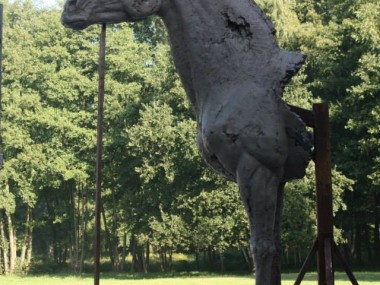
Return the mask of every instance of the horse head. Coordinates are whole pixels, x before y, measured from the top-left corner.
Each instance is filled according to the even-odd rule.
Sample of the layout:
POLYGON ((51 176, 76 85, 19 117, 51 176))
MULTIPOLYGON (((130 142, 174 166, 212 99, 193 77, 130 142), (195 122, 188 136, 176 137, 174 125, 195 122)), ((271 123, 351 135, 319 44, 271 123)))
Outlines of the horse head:
POLYGON ((62 23, 66 26, 77 30, 81 30, 93 24, 110 23, 115 23, 127 21, 136 21, 147 17, 156 13, 160 10, 162 4, 162 0, 67 0, 65 4, 61 19, 62 23))

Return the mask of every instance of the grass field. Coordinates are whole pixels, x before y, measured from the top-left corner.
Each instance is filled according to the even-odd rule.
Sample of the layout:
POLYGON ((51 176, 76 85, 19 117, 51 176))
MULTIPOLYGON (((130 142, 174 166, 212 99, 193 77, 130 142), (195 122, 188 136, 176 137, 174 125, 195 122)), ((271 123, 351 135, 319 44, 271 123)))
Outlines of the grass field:
MULTIPOLYGON (((194 273, 156 274, 139 275, 127 274, 105 274, 101 276, 100 284, 104 285, 192 285, 254 285, 253 276, 247 275, 220 275, 212 273, 202 273, 192 272, 194 273)), ((88 275, 81 277, 58 275, 42 275, 40 276, 0 276, 0 285, 82 285, 93 284, 92 276, 88 275)), ((355 274, 360 285, 380 285, 380 272, 359 272, 355 274)), ((317 276, 315 273, 308 273, 301 284, 310 285, 316 285, 317 276)), ((337 273, 335 285, 351 285, 344 273, 337 273)), ((296 277, 296 274, 283 274, 283 285, 293 285, 296 277)))

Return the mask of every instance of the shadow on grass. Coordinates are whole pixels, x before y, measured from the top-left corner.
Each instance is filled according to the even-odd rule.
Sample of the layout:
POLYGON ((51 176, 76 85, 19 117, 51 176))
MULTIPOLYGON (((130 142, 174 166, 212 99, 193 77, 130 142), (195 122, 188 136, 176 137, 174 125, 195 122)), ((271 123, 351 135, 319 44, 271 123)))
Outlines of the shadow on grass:
MULTIPOLYGON (((380 284, 380 272, 361 271, 359 272, 354 272, 355 277, 359 283, 359 285, 361 281, 372 282, 376 282, 376 284, 380 284)), ((303 280, 306 281, 316 281, 318 280, 318 276, 316 272, 312 272, 306 274, 303 280)), ((349 280, 349 279, 345 272, 336 272, 335 275, 335 280, 338 281, 345 281, 349 280)), ((283 274, 283 280, 291 281, 295 281, 298 275, 298 273, 286 273, 288 274, 283 274)))
MULTIPOLYGON (((149 273, 111 273, 109 272, 105 273, 101 273, 100 277, 101 279, 130 280, 165 279, 179 278, 183 279, 188 278, 194 278, 201 277, 199 278, 238 277, 242 277, 253 278, 253 274, 248 274, 245 272, 229 272, 225 274, 218 273, 212 272, 203 272, 194 271, 190 272, 175 272, 159 273, 155 272, 149 273)), ((65 273, 61 272, 61 273, 34 274, 22 275, 17 275, 22 278, 47 277, 64 279, 69 278, 86 278, 93 279, 93 274, 86 273, 82 274, 77 274, 65 273)))
MULTIPOLYGON (((223 274, 212 272, 202 272, 194 271, 192 272, 183 272, 161 273, 145 273, 147 274, 139 273, 102 273, 100 278, 105 280, 109 279, 122 280, 138 280, 182 278, 180 279, 195 278, 207 278, 240 277, 253 278, 253 274, 248 274, 245 272, 231 272, 223 274)), ((371 282, 376 282, 376 284, 380 284, 380 272, 371 272, 368 271, 364 272, 353 272, 359 283, 362 281, 371 282)), ((31 277, 48 276, 54 278, 63 278, 61 279, 77 277, 93 279, 93 274, 88 274, 76 275, 59 273, 61 274, 52 274, 32 275, 24 276, 29 278, 31 277)), ((297 277, 298 273, 284 273, 282 276, 283 281, 295 281, 297 277)), ((316 272, 310 272, 305 275, 304 281, 317 281, 318 277, 316 272)), ((342 281, 349 280, 345 272, 336 272, 335 277, 335 281, 342 281)))
MULTIPOLYGON (((253 275, 248 274, 245 272, 229 272, 225 274, 218 273, 212 272, 203 272, 193 271, 191 272, 177 272, 159 273, 155 272, 151 273, 104 273, 101 274, 101 279, 105 279, 128 280, 133 280, 156 279, 161 279, 182 278, 180 279, 189 278, 194 278, 199 277, 204 278, 227 277, 253 277, 253 275)), ((90 278, 94 275, 86 274, 81 276, 90 278)))

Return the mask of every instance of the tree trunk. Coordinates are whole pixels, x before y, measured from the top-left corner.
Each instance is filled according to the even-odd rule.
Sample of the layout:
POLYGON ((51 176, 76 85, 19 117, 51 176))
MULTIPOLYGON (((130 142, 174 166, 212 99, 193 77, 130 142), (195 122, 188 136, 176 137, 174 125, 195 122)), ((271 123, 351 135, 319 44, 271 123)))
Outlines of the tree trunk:
POLYGON ((108 250, 110 258, 111 264, 113 265, 115 264, 115 260, 114 253, 111 241, 110 233, 108 228, 108 224, 106 219, 105 212, 105 211, 102 203, 101 208, 101 212, 103 220, 105 232, 106 239, 106 243, 108 250))
POLYGON ((10 214, 6 214, 7 222, 8 226, 9 242, 10 255, 9 262, 9 272, 10 274, 14 273, 16 265, 17 253, 17 249, 15 231, 13 225, 12 218, 10 214))
POLYGON ((63 250, 62 260, 62 264, 65 264, 67 260, 69 252, 68 247, 68 246, 66 243, 63 250))
POLYGON ((362 241, 361 232, 362 228, 361 224, 357 223, 356 225, 355 232, 355 250, 356 260, 359 265, 363 264, 362 263, 362 241))
POLYGON ((119 272, 120 270, 119 250, 118 247, 118 240, 116 231, 114 232, 113 233, 113 258, 114 256, 113 269, 114 271, 119 272))
MULTIPOLYGON (((56 232, 55 234, 56 228, 56 224, 54 224, 52 220, 49 224, 49 229, 51 232, 49 233, 45 243, 45 254, 49 260, 54 258, 53 252, 54 244, 56 244, 56 232)), ((48 217, 54 218, 55 214, 53 209, 55 208, 53 204, 55 200, 51 199, 47 199, 45 196, 45 205, 47 212, 48 217)), ((70 239, 72 236, 73 231, 71 230, 69 231, 70 235, 70 239)), ((70 212, 69 216, 71 214, 71 210, 70 212)), ((70 196, 70 200, 71 202, 71 198, 70 196)), ((69 224, 72 225, 72 223, 69 224)))
POLYGON ((380 265, 380 194, 375 197, 376 202, 375 205, 375 215, 374 234, 374 256, 376 265, 380 265))
POLYGON ((247 249, 243 247, 241 249, 242 254, 250 272, 253 272, 253 267, 252 256, 249 251, 250 251, 249 248, 247 249))
POLYGON ((150 245, 148 241, 146 244, 146 264, 147 268, 149 268, 150 260, 150 245))
POLYGON ((3 266, 4 274, 7 275, 10 273, 9 266, 9 258, 8 253, 9 249, 7 240, 5 235, 3 215, 0 212, 0 244, 2 251, 3 257, 2 255, 3 262, 3 266))
POLYGON ((131 270, 130 270, 132 273, 136 271, 135 268, 136 270, 136 244, 134 235, 132 233, 131 237, 132 235, 131 242, 131 253, 132 257, 131 270))
POLYGON ((168 267, 168 271, 171 272, 172 270, 172 260, 173 250, 171 247, 169 250, 169 258, 168 267))
POLYGON ((126 262, 126 251, 127 253, 126 247, 127 237, 126 233, 124 233, 123 238, 123 245, 122 252, 121 267, 121 271, 124 271, 126 262))
POLYGON ((26 237, 27 239, 27 234, 25 231, 24 239, 22 245, 21 253, 20 258, 20 269, 23 270, 25 266, 26 253, 27 249, 27 244, 26 237))
POLYGON ((302 251, 300 247, 298 247, 298 261, 297 266, 303 265, 302 264, 303 261, 302 256, 302 251))
POLYGON ((160 253, 160 266, 161 272, 164 272, 165 271, 164 258, 164 251, 162 247, 161 246, 160 253))
POLYGON ((140 246, 137 245, 135 241, 135 243, 133 253, 133 266, 134 272, 142 272, 147 273, 146 262, 145 264, 144 248, 140 246))
MULTIPOLYGON (((77 273, 78 269, 77 267, 78 265, 78 258, 79 258, 78 254, 79 246, 79 239, 78 218, 78 214, 79 210, 78 206, 76 202, 76 198, 75 196, 76 194, 74 189, 72 189, 71 194, 71 199, 72 203, 71 208, 73 212, 72 221, 73 219, 73 232, 74 240, 72 245, 71 260, 71 266, 74 273, 77 273)), ((56 249, 56 245, 55 247, 56 242, 54 242, 54 258, 57 263, 56 249)))
POLYGON ((26 266, 26 253, 28 248, 30 237, 31 231, 30 227, 30 223, 31 217, 30 218, 31 210, 29 206, 27 206, 26 211, 26 212, 25 231, 22 246, 20 258, 20 266, 21 270, 24 270, 26 266))
POLYGON ((88 211, 87 202, 87 198, 85 192, 85 190, 83 186, 81 186, 82 199, 82 204, 81 223, 81 249, 81 253, 79 267, 79 273, 82 273, 83 271, 84 262, 86 250, 85 243, 86 245, 87 230, 88 220, 87 215, 88 211))
POLYGON ((144 248, 142 245, 139 251, 140 258, 142 267, 144 273, 148 273, 148 271, 146 263, 144 248))
POLYGON ((167 271, 168 265, 167 254, 167 250, 165 245, 164 249, 163 253, 164 251, 164 270, 167 271))
POLYGON ((210 269, 212 272, 215 268, 215 253, 211 248, 210 246, 208 249, 209 263, 210 269))
POLYGON ((199 255, 199 251, 198 247, 195 251, 196 266, 197 271, 201 270, 200 269, 199 255))
POLYGON ((289 263, 289 250, 287 246, 285 249, 285 256, 284 254, 285 258, 285 264, 288 265, 289 263))
POLYGON ((222 274, 225 273, 225 256, 223 251, 221 250, 219 251, 220 261, 220 269, 222 274))
MULTIPOLYGON (((29 228, 27 244, 26 262, 25 267, 25 271, 28 273, 30 271, 30 267, 32 258, 33 238, 33 229, 30 224, 29 228)), ((31 218, 32 213, 30 213, 30 218, 32 221, 32 216, 31 218)))
POLYGON ((371 242, 370 238, 370 234, 369 229, 367 225, 365 225, 364 228, 364 238, 365 248, 367 252, 367 261, 371 263, 373 262, 373 256, 371 242))
POLYGON ((118 272, 120 270, 119 249, 118 245, 119 245, 117 230, 118 226, 118 219, 116 202, 115 193, 114 187, 111 187, 112 199, 112 229, 113 255, 114 259, 113 266, 114 271, 118 272))

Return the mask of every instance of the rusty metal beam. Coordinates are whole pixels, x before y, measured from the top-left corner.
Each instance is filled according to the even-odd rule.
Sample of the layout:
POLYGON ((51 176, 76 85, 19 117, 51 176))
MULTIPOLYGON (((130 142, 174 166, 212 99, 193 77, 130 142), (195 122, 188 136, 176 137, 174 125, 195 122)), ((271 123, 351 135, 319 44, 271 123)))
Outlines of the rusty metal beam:
POLYGON ((353 285, 359 285, 359 284, 354 275, 348 263, 341 253, 338 247, 335 242, 334 240, 333 242, 333 248, 334 252, 341 263, 348 277, 353 285))
POLYGON ((291 105, 288 104, 289 109, 293 112, 297 114, 304 122, 308 127, 314 127, 314 116, 313 111, 308 110, 306 109, 291 105))
POLYGON ((295 285, 300 285, 307 271, 311 265, 312 260, 315 256, 317 252, 318 248, 318 239, 316 239, 310 251, 309 252, 307 257, 303 265, 302 266, 300 271, 294 284, 295 285))
POLYGON ((318 285, 334 284, 334 279, 332 269, 332 262, 331 244, 327 244, 333 240, 333 216, 332 193, 331 160, 331 156, 330 133, 328 105, 325 103, 313 104, 314 122, 315 158, 316 187, 317 197, 317 213, 318 245, 318 285))
POLYGON ((352 284, 357 285, 358 284, 352 272, 340 252, 334 241, 333 230, 333 207, 332 184, 331 161, 330 129, 328 103, 313 104, 313 110, 309 111, 293 106, 289 106, 292 111, 296 113, 305 121, 306 125, 314 127, 314 153, 316 184, 317 208, 317 238, 294 284, 299 285, 303 279, 307 269, 311 263, 311 259, 318 253, 317 263, 318 267, 318 285, 334 285, 334 253, 342 263, 349 278, 352 284))

